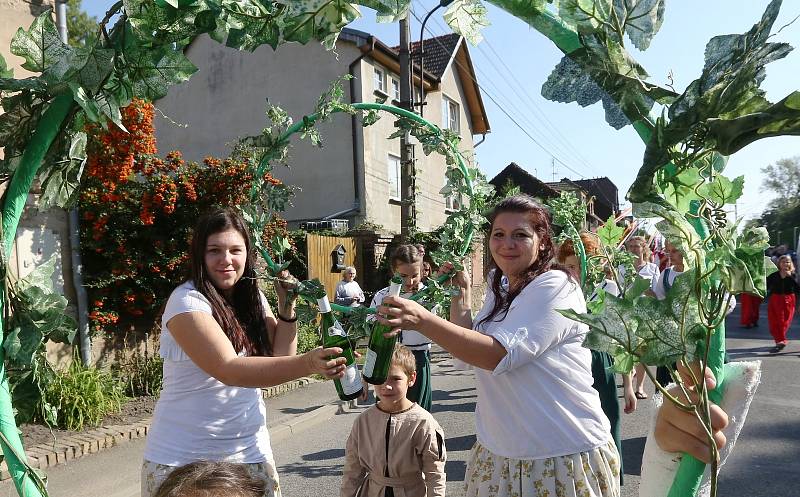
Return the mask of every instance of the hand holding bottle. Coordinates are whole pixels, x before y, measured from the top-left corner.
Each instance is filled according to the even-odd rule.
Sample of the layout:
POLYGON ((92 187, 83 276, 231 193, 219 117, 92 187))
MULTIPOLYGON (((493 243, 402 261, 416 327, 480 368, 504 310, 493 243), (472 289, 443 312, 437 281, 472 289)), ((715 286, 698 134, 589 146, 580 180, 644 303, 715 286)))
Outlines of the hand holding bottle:
POLYGON ((410 329, 419 331, 423 334, 427 321, 436 316, 430 312, 417 302, 399 297, 388 296, 383 300, 382 305, 378 307, 376 317, 379 322, 390 327, 391 330, 383 335, 389 337, 396 335, 403 329, 410 329))
POLYGON ((307 352, 303 355, 306 360, 310 374, 319 374, 331 379, 338 379, 343 376, 345 369, 346 357, 339 357, 343 352, 341 348, 337 347, 326 348, 318 347, 307 352))
POLYGON ((446 262, 439 267, 438 272, 439 276, 450 274, 452 274, 450 281, 451 285, 463 291, 470 288, 470 277, 464 270, 454 271, 454 266, 452 262, 446 262))

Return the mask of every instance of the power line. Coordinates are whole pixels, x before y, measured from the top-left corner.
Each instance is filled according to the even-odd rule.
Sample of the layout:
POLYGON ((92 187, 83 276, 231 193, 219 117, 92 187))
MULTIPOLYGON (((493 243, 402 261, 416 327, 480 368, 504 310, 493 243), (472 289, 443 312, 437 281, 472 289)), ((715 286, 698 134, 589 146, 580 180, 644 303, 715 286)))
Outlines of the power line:
MULTIPOLYGON (((552 159, 562 165, 568 170, 579 177, 581 180, 588 181, 597 186, 596 191, 612 208, 619 203, 617 199, 616 203, 609 198, 603 188, 598 185, 595 178, 590 178, 586 179, 584 174, 577 171, 570 166, 550 150, 545 148, 525 130, 521 128, 519 123, 509 116, 513 122, 541 148, 550 155, 552 159)), ((556 137, 562 133, 549 121, 544 113, 530 96, 499 55, 490 45, 488 40, 484 35, 484 40, 506 69, 513 80, 517 82, 523 93, 534 107, 547 121, 552 129, 556 133, 556 137)), ((511 107, 515 108, 512 100, 505 96, 504 92, 482 71, 478 70, 486 79, 491 84, 497 89, 497 93, 502 96, 507 100, 511 102, 511 107)), ((487 90, 478 83, 475 79, 469 76, 488 97, 508 116, 509 114, 491 95, 487 90)), ((576 149, 574 156, 578 158, 579 162, 583 162, 588 168, 600 176, 601 174, 580 156, 576 149)), ((521 119, 527 123, 533 130, 537 130, 538 126, 523 113, 521 119)), ((499 75, 503 77, 502 73, 493 62, 491 57, 487 56, 478 44, 479 50, 486 56, 492 66, 499 75)), ((445 32, 450 32, 450 30, 444 27, 437 18, 433 18, 433 21, 439 29, 445 32)), ((565 138, 561 140, 568 149, 575 149, 565 138)), ((514 88, 509 85, 524 105, 526 101, 521 96, 514 88)), ((463 66, 457 61, 453 61, 463 69, 463 66)), ((443 49, 441 42, 436 40, 443 49)), ((419 22, 419 17, 414 16, 419 22)), ((432 31, 427 31, 433 36, 432 31)), ((565 149, 558 148, 561 152, 565 149)), ((543 140, 548 138, 542 136, 543 140)))
MULTIPOLYGON (((574 169, 541 143, 522 126, 498 101, 494 96, 471 75, 469 70, 462 65, 458 60, 452 61, 461 68, 470 79, 498 108, 506 117, 536 145, 543 151, 549 155, 571 172, 581 178, 584 178, 584 175, 574 169)), ((440 40, 437 39, 435 34, 426 25, 426 30, 432 37, 431 39, 447 52, 447 49, 440 40)), ((412 15, 417 21, 421 23, 421 19, 412 10, 412 15)))

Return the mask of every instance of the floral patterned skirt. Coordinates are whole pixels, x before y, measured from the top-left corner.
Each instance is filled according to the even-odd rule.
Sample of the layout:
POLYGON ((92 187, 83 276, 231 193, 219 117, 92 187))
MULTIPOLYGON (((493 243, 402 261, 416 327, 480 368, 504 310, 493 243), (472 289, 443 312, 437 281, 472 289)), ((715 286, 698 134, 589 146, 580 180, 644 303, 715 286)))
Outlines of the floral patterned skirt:
MULTIPOLYGON (((141 497, 152 497, 163 481, 178 467, 159 464, 144 460, 141 472, 141 497)), ((266 478, 268 483, 266 492, 263 497, 281 497, 281 493, 278 476, 273 460, 260 463, 255 463, 243 464, 247 467, 251 474, 266 478)))
POLYGON ((620 497, 620 470, 619 457, 614 442, 610 440, 608 444, 586 452, 571 455, 532 460, 511 459, 494 454, 477 442, 472 449, 466 472, 466 497, 620 497))

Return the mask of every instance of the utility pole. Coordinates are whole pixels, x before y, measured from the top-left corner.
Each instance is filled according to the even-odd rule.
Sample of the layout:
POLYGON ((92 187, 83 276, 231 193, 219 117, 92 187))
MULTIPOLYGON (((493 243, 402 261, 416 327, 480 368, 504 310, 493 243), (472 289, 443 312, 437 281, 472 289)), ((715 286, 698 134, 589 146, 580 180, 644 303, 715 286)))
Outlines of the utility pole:
MULTIPOLYGON (((401 238, 405 241, 416 226, 415 211, 415 194, 413 181, 415 164, 414 153, 414 145, 410 143, 410 134, 406 131, 401 138, 400 162, 401 166, 401 180, 400 184, 401 196, 401 238)), ((400 76, 400 107, 407 110, 412 111, 412 89, 410 45, 409 13, 407 12, 404 18, 400 20, 400 41, 399 54, 400 76)))

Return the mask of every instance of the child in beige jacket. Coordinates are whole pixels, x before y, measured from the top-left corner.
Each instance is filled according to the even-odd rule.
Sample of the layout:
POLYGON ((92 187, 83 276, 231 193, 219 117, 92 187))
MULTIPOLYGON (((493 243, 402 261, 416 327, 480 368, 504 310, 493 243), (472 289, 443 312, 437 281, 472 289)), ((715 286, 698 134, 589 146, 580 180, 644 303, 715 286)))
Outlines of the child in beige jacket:
POLYGON ((444 497, 446 480, 445 469, 446 453, 443 431, 431 414, 406 397, 407 390, 416 380, 416 364, 413 354, 405 347, 398 343, 393 354, 386 382, 375 389, 379 402, 365 411, 354 422, 346 447, 345 463, 340 497, 444 497))

